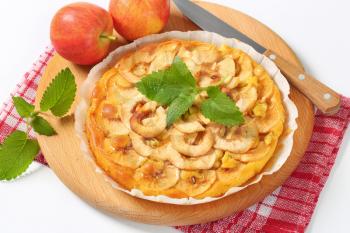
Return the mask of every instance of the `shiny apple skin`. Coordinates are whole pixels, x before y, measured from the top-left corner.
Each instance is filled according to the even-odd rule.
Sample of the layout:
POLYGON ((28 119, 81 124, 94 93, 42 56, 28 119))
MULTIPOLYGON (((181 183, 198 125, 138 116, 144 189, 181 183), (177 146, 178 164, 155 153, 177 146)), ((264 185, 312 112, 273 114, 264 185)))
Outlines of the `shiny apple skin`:
POLYGON ((62 8, 56 13, 51 22, 50 35, 51 41, 57 53, 66 59, 74 63, 82 65, 90 65, 98 63, 100 61, 108 54, 111 40, 99 37, 102 35, 113 35, 113 23, 111 15, 104 9, 96 5, 83 2, 76 3, 70 4, 62 8))
POLYGON ((111 0, 109 6, 109 11, 112 16, 115 30, 128 41, 132 41, 138 38, 151 34, 157 33, 161 31, 165 26, 169 18, 170 12, 170 0, 111 0))

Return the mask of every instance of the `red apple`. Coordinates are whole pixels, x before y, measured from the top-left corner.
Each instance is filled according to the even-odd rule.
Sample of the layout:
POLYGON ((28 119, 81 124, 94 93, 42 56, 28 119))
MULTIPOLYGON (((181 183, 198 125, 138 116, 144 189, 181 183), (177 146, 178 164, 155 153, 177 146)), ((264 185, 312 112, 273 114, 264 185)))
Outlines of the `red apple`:
POLYGON ((50 35, 52 43, 56 51, 64 58, 73 62, 74 63, 82 65, 88 65, 95 64, 103 59, 108 54, 111 41, 109 38, 113 35, 113 23, 110 14, 102 8, 93 4, 81 2, 70 4, 60 9, 52 19, 50 35))
POLYGON ((116 31, 126 39, 130 41, 134 40, 143 36, 160 32, 163 29, 167 22, 170 14, 170 0, 110 0, 109 11, 113 18, 114 27, 116 31))

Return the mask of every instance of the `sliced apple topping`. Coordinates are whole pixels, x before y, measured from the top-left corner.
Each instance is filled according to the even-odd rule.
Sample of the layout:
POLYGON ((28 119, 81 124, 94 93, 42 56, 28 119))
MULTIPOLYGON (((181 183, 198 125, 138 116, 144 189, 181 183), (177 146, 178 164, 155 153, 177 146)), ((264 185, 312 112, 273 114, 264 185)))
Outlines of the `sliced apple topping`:
POLYGON ((230 90, 236 88, 240 83, 240 81, 238 77, 226 77, 223 81, 224 87, 230 90))
POLYGON ((240 65, 240 69, 239 73, 237 77, 239 78, 241 84, 242 83, 246 82, 246 80, 252 76, 253 76, 253 69, 251 60, 246 56, 241 56, 238 60, 238 64, 240 65))
POLYGON ((112 81, 119 87, 124 88, 129 88, 133 87, 133 84, 127 80, 121 75, 119 74, 121 73, 117 73, 111 80, 112 81))
POLYGON ((137 181, 138 188, 144 191, 148 192, 152 192, 152 193, 164 190, 172 187, 178 182, 179 178, 179 169, 171 165, 165 163, 161 161, 147 160, 145 164, 144 164, 139 168, 135 171, 134 179, 137 181))
POLYGON ((258 146, 258 147, 243 154, 239 154, 235 157, 237 158, 241 161, 246 163, 248 162, 252 162, 257 161, 262 159, 267 155, 271 148, 275 148, 270 146, 269 146, 264 142, 260 142, 258 146))
POLYGON ((151 146, 147 145, 143 137, 131 131, 130 133, 130 137, 132 142, 133 147, 135 150, 137 152, 143 156, 150 156, 154 151, 154 150, 151 146))
POLYGON ((257 91, 256 87, 245 86, 239 93, 239 98, 236 104, 238 108, 239 108, 241 112, 246 113, 251 109, 253 108, 257 100, 257 91))
POLYGON ((195 77, 197 76, 201 69, 201 66, 197 65, 191 58, 183 58, 183 60, 186 65, 191 72, 195 77))
POLYGON ((236 70, 235 69, 235 63, 232 57, 228 56, 223 59, 223 60, 218 63, 219 70, 218 71, 221 77, 225 79, 234 77, 235 75, 236 70))
POLYGON ((167 44, 163 45, 155 52, 155 56, 154 60, 150 64, 148 73, 150 73, 161 70, 171 65, 178 51, 178 45, 177 43, 173 43, 171 44, 167 44))
POLYGON ((152 117, 152 110, 149 110, 143 109, 139 112, 135 112, 130 119, 130 125, 131 129, 140 135, 147 138, 152 138, 157 136, 163 132, 161 131, 164 131, 166 127, 166 114, 164 108, 161 106, 155 110, 155 115, 154 113, 152 117))
POLYGON ((119 120, 115 120, 111 121, 105 120, 103 123, 103 127, 105 132, 108 137, 110 137, 122 135, 126 135, 129 133, 129 129, 119 120))
MULTIPOLYGON (((125 102, 121 105, 120 112, 120 116, 121 120, 126 127, 130 129, 130 119, 133 114, 135 109, 137 106, 138 105, 142 103, 143 104, 145 103, 147 99, 143 96, 139 94, 138 94, 133 97, 134 98, 129 99, 125 99, 125 102)), ((122 98, 124 97, 120 97, 118 98, 122 98)))
POLYGON ((129 129, 128 128, 124 126, 120 119, 119 109, 119 105, 113 104, 110 102, 105 101, 100 104, 98 110, 99 112, 96 117, 97 124, 100 126, 106 136, 111 137, 121 135, 127 135, 129 131, 129 129))
POLYGON ((155 58, 150 65, 149 69, 149 73, 155 72, 166 68, 167 67, 171 65, 173 61, 175 56, 175 52, 168 51, 170 52, 166 52, 157 54, 155 58))
POLYGON ((179 49, 177 56, 178 56, 182 59, 184 60, 186 58, 192 59, 192 53, 187 47, 183 46, 182 45, 179 49))
POLYGON ((117 164, 130 168, 135 169, 142 165, 145 161, 146 159, 138 154, 137 152, 130 148, 130 140, 128 136, 126 135, 121 135, 116 137, 110 138, 106 138, 104 141, 104 148, 106 152, 110 152, 106 155, 109 160, 117 164))
POLYGON ((138 98, 138 96, 143 96, 139 94, 136 88, 132 87, 130 88, 126 88, 120 87, 116 85, 109 88, 108 87, 107 94, 107 98, 119 104, 123 104, 131 99, 136 98, 138 98))
POLYGON ((180 169, 191 170, 204 169, 208 169, 212 168, 216 160, 216 159, 222 152, 218 150, 213 150, 208 153, 208 154, 198 157, 188 158, 184 156, 183 156, 170 145, 172 144, 166 144, 158 149, 152 156, 156 159, 162 160, 164 161, 169 160, 172 164, 180 169))
POLYGON ((185 139, 186 139, 186 135, 177 130, 174 129, 171 134, 171 143, 174 149, 183 154, 192 157, 196 157, 204 155, 209 152, 212 147, 214 142, 214 138, 212 132, 208 129, 199 135, 197 137, 194 143, 189 144, 185 139))
POLYGON ((119 117, 117 106, 110 103, 105 103, 102 108, 102 117, 103 117, 110 120, 113 119, 118 119, 119 117))
POLYGON ((128 135, 118 135, 113 137, 112 137, 110 141, 112 146, 116 149, 114 150, 123 150, 128 147, 130 146, 130 139, 128 135))
POLYGON ((245 153, 251 148, 256 145, 258 138, 258 132, 255 123, 252 121, 238 128, 237 129, 233 128, 233 133, 228 130, 224 130, 224 134, 220 134, 219 130, 223 127, 211 127, 215 136, 215 141, 214 148, 232 152, 233 153, 245 153))
POLYGON ((258 77, 262 76, 265 72, 263 67, 260 65, 256 65, 253 71, 254 75, 258 77))
POLYGON ((133 56, 133 57, 135 64, 144 63, 151 63, 155 56, 153 53, 149 53, 151 52, 144 50, 146 49, 142 49, 137 51, 136 51, 133 56))
POLYGON ((257 117, 256 122, 259 133, 267 133, 278 124, 281 126, 276 128, 280 131, 282 131, 284 122, 284 111, 282 105, 277 103, 272 102, 272 103, 268 108, 266 113, 264 117, 258 118, 257 117))
POLYGON ((192 52, 192 58, 195 63, 199 65, 207 63, 212 63, 216 61, 218 57, 218 53, 214 46, 212 45, 200 45, 202 46, 197 46, 195 50, 193 51, 192 52))
POLYGON ((174 127, 178 130, 183 133, 192 133, 204 131, 205 129, 199 121, 199 119, 195 116, 197 115, 190 115, 186 121, 185 121, 182 119, 180 119, 174 123, 174 127))
POLYGON ((274 91, 274 84, 270 77, 266 74, 267 75, 263 75, 261 79, 259 81, 260 84, 258 88, 258 97, 260 101, 264 102, 272 96, 274 91))
POLYGON ((199 113, 198 111, 197 116, 201 124, 207 125, 211 122, 210 119, 206 118, 200 111, 199 113))
POLYGON ((140 50, 134 54, 124 58, 120 60, 118 68, 121 75, 128 82, 132 84, 134 84, 138 82, 142 77, 143 76, 148 73, 149 65, 147 64, 151 62, 155 59, 155 54, 150 54, 149 52, 142 50, 140 50))
POLYGON ((133 56, 130 56, 129 54, 129 56, 122 58, 119 62, 117 66, 119 71, 120 75, 124 78, 129 82, 133 84, 138 82, 140 79, 141 78, 137 76, 130 72, 132 69, 134 65, 133 56))
POLYGON ((139 64, 138 64, 132 69, 132 73, 139 77, 141 77, 148 73, 148 68, 146 64, 142 63, 139 64))
POLYGON ((109 156, 111 161, 122 166, 127 167, 133 169, 135 169, 141 166, 146 160, 147 159, 143 157, 133 150, 129 150, 125 151, 120 151, 113 153, 109 156))
POLYGON ((221 81, 221 77, 217 74, 211 74, 205 73, 202 75, 200 75, 198 85, 203 88, 211 86, 214 86, 220 84, 221 81))
POLYGON ((189 196, 192 197, 196 196, 203 193, 210 188, 215 181, 216 179, 216 174, 214 170, 210 170, 190 171, 181 170, 180 175, 180 179, 176 186, 176 188, 185 193, 189 196))

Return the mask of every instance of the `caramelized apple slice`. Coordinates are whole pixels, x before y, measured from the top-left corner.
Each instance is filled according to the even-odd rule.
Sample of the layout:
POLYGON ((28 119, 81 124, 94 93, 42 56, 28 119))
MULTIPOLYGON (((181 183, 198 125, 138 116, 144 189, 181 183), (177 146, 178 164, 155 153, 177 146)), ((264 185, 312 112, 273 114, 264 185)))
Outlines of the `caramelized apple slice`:
POLYGON ((201 156, 204 155, 210 151, 214 142, 214 138, 212 133, 210 130, 206 130, 203 135, 199 143, 195 144, 190 144, 185 141, 185 135, 179 131, 177 130, 173 130, 171 134, 171 143, 174 149, 175 149, 180 153, 188 156, 195 157, 201 156))
POLYGON ((265 115, 265 117, 257 118, 256 121, 257 126, 259 133, 267 133, 273 129, 274 127, 276 131, 276 135, 280 135, 282 132, 285 118, 284 116, 284 112, 283 105, 272 100, 272 102, 270 106, 269 106, 265 115))
POLYGON ((178 182, 179 178, 179 169, 171 165, 165 164, 164 162, 160 161, 149 160, 135 171, 134 179, 137 181, 137 185, 139 189, 145 192, 157 193, 158 192, 172 187, 178 182))
POLYGON ((258 146, 258 147, 243 154, 237 154, 237 157, 240 161, 245 162, 252 162, 260 160, 264 158, 274 146, 271 145, 273 144, 267 145, 263 142, 260 142, 258 146))
POLYGON ((216 174, 214 170, 206 170, 192 171, 188 171, 182 170, 180 173, 180 179, 176 186, 176 188, 185 193, 189 196, 192 197, 196 196, 202 193, 203 193, 210 188, 215 181, 216 179, 216 174))
POLYGON ((166 160, 170 161, 173 165, 180 169, 190 170, 205 169, 209 169, 213 167, 217 157, 219 157, 222 152, 218 150, 213 150, 208 153, 208 154, 198 157, 192 158, 188 158, 184 156, 183 156, 178 152, 169 144, 168 144, 159 148, 156 153, 152 154, 152 158, 153 157, 160 160, 166 161, 166 160))
POLYGON ((212 129, 215 136, 215 141, 214 148, 226 151, 229 151, 233 153, 244 153, 246 152, 251 148, 256 145, 258 138, 258 134, 256 126, 254 122, 253 121, 240 127, 237 131, 238 131, 234 136, 230 138, 226 136, 221 136, 217 131, 221 128, 217 128, 211 127, 211 131, 212 129))

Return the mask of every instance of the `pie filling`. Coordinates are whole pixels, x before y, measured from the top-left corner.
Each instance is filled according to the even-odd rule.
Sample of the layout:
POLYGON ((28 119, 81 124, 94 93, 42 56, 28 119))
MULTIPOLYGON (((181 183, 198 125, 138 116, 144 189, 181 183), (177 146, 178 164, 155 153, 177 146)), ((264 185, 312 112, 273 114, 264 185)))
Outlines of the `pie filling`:
POLYGON ((264 68, 239 49, 224 46, 218 47, 211 44, 196 41, 170 40, 160 43, 147 45, 134 52, 126 54, 117 61, 114 67, 107 71, 97 83, 90 100, 86 123, 86 133, 91 151, 98 165, 115 181, 127 190, 136 189, 140 190, 146 195, 165 195, 172 198, 184 198, 193 197, 198 199, 223 196, 230 188, 243 185, 250 179, 262 172, 264 167, 272 157, 283 132, 286 115, 279 90, 264 68), (244 123, 238 126, 228 127, 209 121, 199 110, 199 104, 207 98, 204 94, 198 95, 193 105, 186 114, 168 128, 166 122, 167 106, 162 106, 156 102, 149 100, 136 89, 135 84, 148 74, 165 69, 170 66, 176 56, 182 59, 195 78, 198 86, 205 87, 218 84, 223 92, 232 98, 244 116, 244 123))

